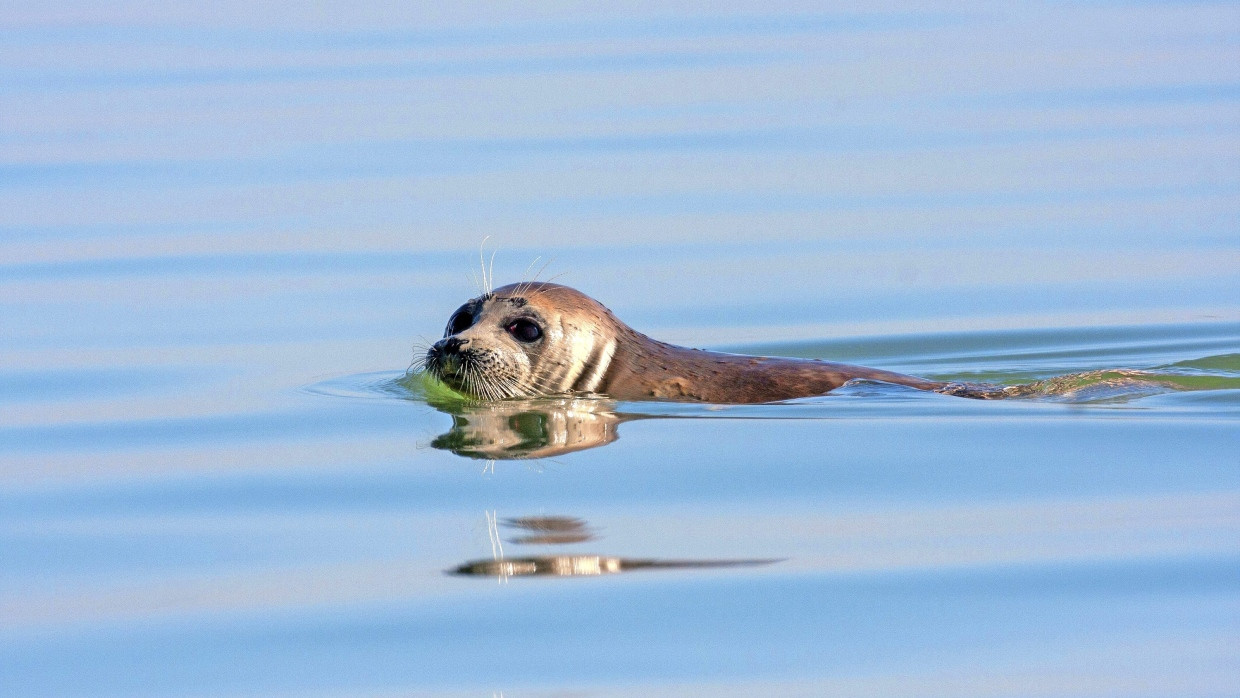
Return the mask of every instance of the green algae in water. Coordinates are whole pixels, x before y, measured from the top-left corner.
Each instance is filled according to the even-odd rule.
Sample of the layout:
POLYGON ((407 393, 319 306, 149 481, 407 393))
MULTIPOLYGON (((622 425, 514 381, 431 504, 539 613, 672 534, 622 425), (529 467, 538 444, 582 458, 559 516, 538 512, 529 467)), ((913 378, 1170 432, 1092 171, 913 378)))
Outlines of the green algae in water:
MULTIPOLYGON (((1207 357, 1200 359, 1182 361, 1171 364, 1165 368, 1184 368, 1215 372, 1222 371, 1236 374, 1240 378, 1240 353, 1229 354, 1207 357)), ((1234 383, 1224 387, 1236 387, 1234 383)))
POLYGON ((444 383, 436 379, 426 371, 407 373, 396 382, 409 391, 413 397, 419 398, 433 404, 437 402, 460 403, 473 402, 472 398, 454 390, 444 383))

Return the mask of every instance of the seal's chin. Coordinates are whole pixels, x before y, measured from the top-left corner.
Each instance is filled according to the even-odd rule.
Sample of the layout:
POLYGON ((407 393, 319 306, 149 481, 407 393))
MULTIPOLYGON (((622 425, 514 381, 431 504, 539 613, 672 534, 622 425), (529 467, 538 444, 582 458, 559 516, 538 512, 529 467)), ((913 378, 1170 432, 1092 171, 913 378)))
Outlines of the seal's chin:
POLYGON ((463 362, 458 356, 452 355, 447 355, 439 358, 433 365, 434 371, 441 380, 456 378, 463 373, 463 362))

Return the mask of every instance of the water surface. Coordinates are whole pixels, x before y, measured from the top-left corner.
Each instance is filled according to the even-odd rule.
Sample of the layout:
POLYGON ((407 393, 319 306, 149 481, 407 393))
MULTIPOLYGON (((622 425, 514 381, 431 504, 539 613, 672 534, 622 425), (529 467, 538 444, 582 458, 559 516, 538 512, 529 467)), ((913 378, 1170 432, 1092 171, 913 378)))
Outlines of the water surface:
POLYGON ((35 3, 1 13, 0 55, 0 693, 7 695, 923 695, 1212 696, 1240 694, 1240 244, 1239 13, 1231 3, 1147 3, 826 6, 733 5, 683 10, 624 3, 588 13, 556 2, 526 11, 361 5, 311 9, 237 3, 211 7, 35 3), (474 286, 485 237, 498 283, 542 274, 590 293, 643 333, 692 346, 851 362, 940 379, 1042 386, 1019 400, 975 401, 868 382, 777 405, 717 406, 569 398, 482 406, 443 399, 404 372, 474 286))

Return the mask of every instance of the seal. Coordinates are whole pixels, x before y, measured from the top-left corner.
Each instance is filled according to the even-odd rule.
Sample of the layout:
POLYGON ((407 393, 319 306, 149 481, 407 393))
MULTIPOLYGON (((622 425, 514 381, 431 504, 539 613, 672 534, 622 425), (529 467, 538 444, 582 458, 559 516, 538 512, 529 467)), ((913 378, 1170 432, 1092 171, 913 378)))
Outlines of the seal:
POLYGON ((763 403, 824 394, 852 380, 863 379, 968 396, 957 384, 938 382, 883 370, 817 360, 740 355, 686 348, 657 341, 627 326, 595 299, 566 286, 542 281, 507 285, 466 302, 450 316, 443 338, 428 349, 424 361, 425 371, 454 390, 480 400, 595 394, 622 400, 656 399, 718 403, 763 403))

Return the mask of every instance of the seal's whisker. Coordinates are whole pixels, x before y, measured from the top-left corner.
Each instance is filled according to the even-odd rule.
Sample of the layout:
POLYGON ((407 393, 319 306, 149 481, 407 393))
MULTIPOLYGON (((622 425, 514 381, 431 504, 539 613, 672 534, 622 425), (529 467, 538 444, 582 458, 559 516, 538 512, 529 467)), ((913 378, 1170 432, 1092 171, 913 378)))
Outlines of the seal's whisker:
POLYGON ((554 282, 555 280, 564 276, 569 272, 566 271, 555 274, 544 282, 549 284, 554 282))
POLYGON ((517 397, 523 395, 523 391, 519 383, 514 376, 508 375, 496 376, 494 380, 501 393, 507 398, 517 397))
POLYGON ((560 392, 559 388, 549 384, 553 377, 548 373, 541 373, 543 374, 532 373, 526 382, 532 390, 523 391, 525 395, 532 396, 560 392))
POLYGON ((485 236, 480 244, 479 251, 479 259, 483 284, 482 291, 483 295, 489 294, 489 289, 485 286, 486 278, 486 269, 484 257, 484 249, 486 242, 489 238, 489 236, 485 236))
MULTIPOLYGON (((479 248, 479 259, 483 285, 483 296, 490 296, 493 290, 492 281, 492 275, 488 273, 488 268, 485 257, 485 245, 491 236, 488 235, 483 238, 479 248)), ((495 253, 493 251, 492 260, 492 268, 495 253)))
POLYGON ((421 373, 427 370, 429 359, 428 355, 433 343, 425 338, 425 336, 419 335, 418 340, 414 341, 412 345, 412 359, 406 371, 406 375, 417 373, 421 373))
POLYGON ((503 383, 496 381, 492 385, 496 399, 506 399, 511 397, 509 388, 503 383))
POLYGON ((511 389, 505 381, 493 379, 491 383, 494 393, 498 399, 505 399, 511 396, 511 389))
POLYGON ((476 366, 469 367, 469 381, 470 391, 474 397, 486 400, 490 399, 487 389, 485 378, 476 366))
MULTIPOLYGON (((549 258, 534 274, 532 278, 522 282, 517 286, 514 292, 517 295, 522 296, 538 282, 538 278, 554 260, 556 258, 549 258)), ((526 275, 528 275, 530 269, 542 257, 536 257, 526 270, 526 275)))
POLYGON ((531 281, 528 285, 528 291, 524 294, 527 300, 530 300, 538 298, 549 292, 551 290, 547 286, 541 285, 535 287, 536 282, 531 281))
POLYGON ((494 250, 492 254, 487 272, 487 282, 488 294, 493 293, 494 285, 493 267, 495 258, 497 254, 498 250, 494 250))
POLYGON ((500 398, 499 393, 494 384, 492 377, 484 373, 476 366, 474 366, 474 375, 476 380, 476 384, 483 398, 489 401, 492 401, 500 398))
POLYGON ((533 268, 536 263, 541 259, 541 255, 534 258, 530 263, 525 270, 522 275, 524 277, 529 277, 530 272, 533 268))
POLYGON ((531 283, 537 282, 538 278, 546 269, 549 265, 555 261, 554 256, 546 261, 539 269, 531 280, 531 283))
POLYGON ((473 385, 474 381, 471 367, 465 365, 462 370, 458 375, 460 381, 460 385, 457 390, 470 397, 478 397, 473 385))
POLYGON ((500 395, 492 379, 486 375, 480 372, 477 374, 478 380, 478 384, 481 389, 484 396, 488 401, 493 401, 499 399, 500 395))
POLYGON ((502 380, 510 397, 527 397, 536 394, 524 388, 519 380, 514 376, 507 376, 502 380))

